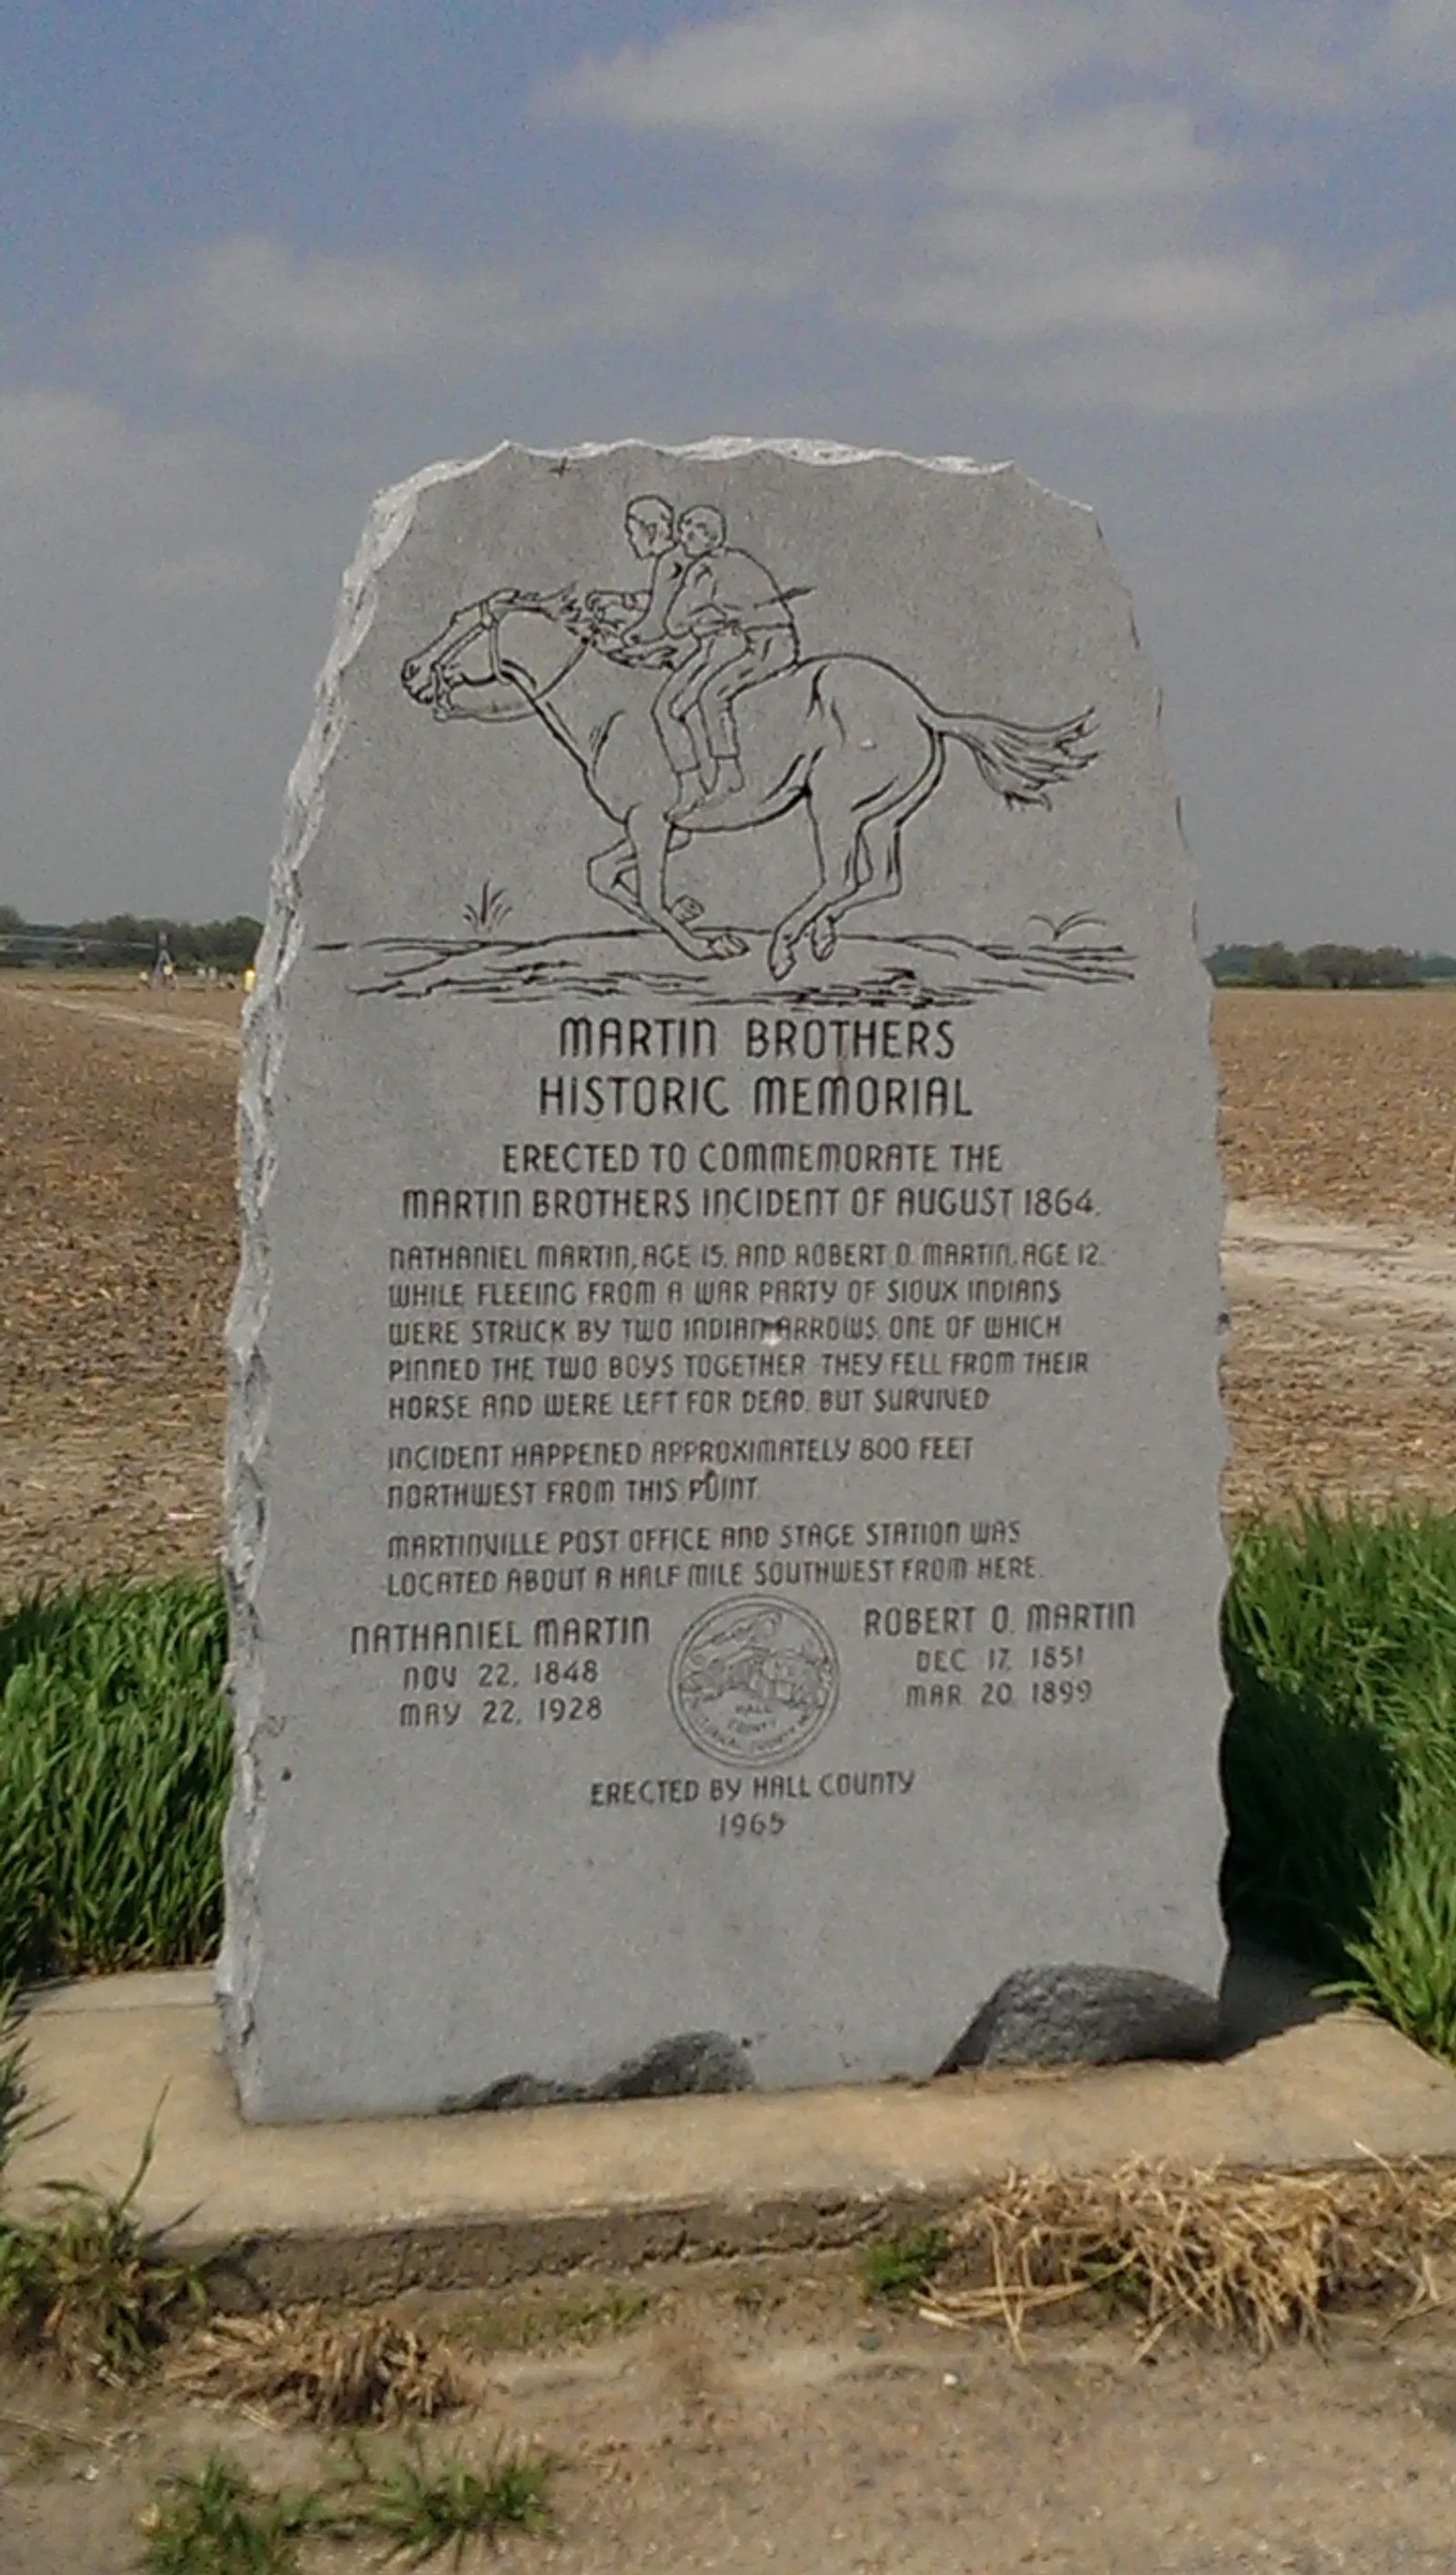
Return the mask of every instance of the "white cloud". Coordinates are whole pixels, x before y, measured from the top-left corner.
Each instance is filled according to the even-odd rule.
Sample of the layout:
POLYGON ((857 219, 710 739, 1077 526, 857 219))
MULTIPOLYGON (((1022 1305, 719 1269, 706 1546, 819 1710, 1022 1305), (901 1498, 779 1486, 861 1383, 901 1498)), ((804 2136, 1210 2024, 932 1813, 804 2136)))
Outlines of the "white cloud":
POLYGON ((517 342, 530 331, 530 316, 517 283, 491 270, 461 278, 437 277, 402 261, 297 252, 267 236, 247 235, 222 240, 197 251, 178 273, 164 302, 170 332, 190 367, 200 375, 274 374, 287 376, 372 366, 400 367, 451 349, 475 352, 495 334, 517 342))
POLYGON ((1027 342, 1068 334, 1078 345, 1128 332, 1164 334, 1171 343, 1274 333, 1286 325, 1299 307, 1288 261, 1272 247, 1244 258, 1159 247, 1156 232, 1145 231, 1133 242, 1120 230, 1077 240, 1071 229, 985 216, 953 231, 942 226, 935 256, 919 273, 897 281, 882 310, 884 321, 947 331, 996 343, 1027 342))
POLYGON ((608 60, 586 59, 553 86, 544 104, 573 116, 608 119, 631 128, 676 130, 764 145, 792 160, 815 160, 909 124, 998 112, 1037 91, 1048 77, 1050 45, 1059 71, 1070 67, 1081 47, 1065 39, 1076 13, 1026 0, 1019 11, 971 0, 949 9, 939 0, 768 0, 743 16, 682 28, 657 45, 628 48, 608 60))
POLYGON ((134 431, 116 406, 66 391, 37 388, 0 395, 0 513, 61 502, 79 508, 96 492, 112 493, 127 478, 149 474, 186 444, 172 437, 152 441, 134 431))
POLYGON ((59 595, 82 591, 112 605, 243 599, 264 591, 272 575, 267 526, 252 464, 237 442, 214 430, 159 430, 134 420, 121 406, 56 388, 0 393, 0 551, 10 581, 20 573, 50 581, 59 595))
POLYGON ((1308 164, 1324 116, 1388 105, 1415 65, 1456 37, 1456 0, 1264 0, 1261 6, 1195 0, 752 0, 752 5, 574 69, 548 96, 547 107, 636 129, 712 137, 778 157, 783 178, 752 191, 755 208, 777 201, 784 242, 802 243, 812 224, 803 182, 825 166, 841 181, 845 204, 833 222, 818 214, 816 263, 798 253, 798 272, 846 325, 940 335, 944 364, 994 351, 1005 388, 1057 404, 1111 401, 1131 413, 1277 411, 1383 388, 1443 366, 1450 354, 1444 312, 1401 311, 1398 276, 1339 272, 1273 237, 1266 200, 1250 233, 1246 180, 1272 176, 1293 113, 1308 164), (1258 108, 1277 107, 1284 135, 1263 145, 1258 108))
MULTIPOLYGON (((908 226, 869 199, 855 224, 831 231, 799 210, 754 209, 734 242, 677 229, 597 242, 562 282, 436 277, 413 270, 409 322, 392 329, 393 297, 374 307, 341 272, 363 269, 366 288, 378 264, 309 259, 261 238, 210 246, 169 287, 132 302, 125 327, 147 330, 192 374, 338 384, 367 371, 397 381, 470 382, 490 357, 536 362, 595 345, 664 350, 695 335, 767 328, 784 307, 829 315, 888 358, 908 331, 938 335, 947 366, 980 349, 996 353, 1003 389, 1062 407, 1110 403, 1131 413, 1278 411, 1376 390, 1432 372, 1451 357, 1448 311, 1381 311, 1389 275, 1321 279, 1275 242, 1223 247, 1204 237, 1203 214, 1220 197, 1219 163, 1177 119, 1148 114, 1083 118, 1048 124, 1026 145, 1006 136, 950 157, 920 221, 908 226), (225 281, 309 277, 325 264, 352 319, 316 326, 323 303, 230 298, 225 281)), ((192 486, 202 467, 187 440, 138 442, 105 407, 67 396, 41 396, 0 407, 0 499, 34 481, 73 500, 93 482, 192 486)), ((155 575, 152 586, 206 584, 202 568, 155 575)), ((251 579, 238 564, 218 565, 219 585, 251 579)))
POLYGON ((555 293, 550 300, 557 337, 565 343, 587 337, 633 336, 656 341, 738 308, 771 308, 813 288, 819 265, 813 245, 804 235, 784 231, 751 209, 735 228, 735 237, 711 237, 686 225, 657 233, 634 232, 598 242, 583 258, 571 290, 555 293))
POLYGON ((846 315, 861 304, 883 331, 916 330, 937 336, 949 368, 992 356, 1001 394, 1063 409, 1103 408, 1143 417, 1272 415, 1374 395, 1448 370, 1456 358, 1456 304, 1402 310, 1391 299, 1391 276, 1382 268, 1321 278, 1285 246, 1266 241, 1238 250, 1209 247, 1199 227, 1197 201, 1129 201, 1065 207, 986 201, 940 211, 917 235, 915 263, 866 285, 862 268, 838 281, 846 315))
POLYGON ((862 153, 915 126, 980 124, 1028 102, 1047 98, 1079 72, 1134 84, 1200 83, 1207 94, 1313 112, 1356 108, 1378 102, 1382 75, 1451 51, 1452 0, 1389 0, 1389 21, 1377 0, 1266 0, 1258 9, 1208 5, 1208 0, 758 0, 740 12, 676 29, 661 40, 582 61, 543 94, 544 109, 642 130, 701 134, 769 150, 789 162, 823 163, 862 153))
MULTIPOLYGON (((154 537, 162 525, 181 527, 192 509, 212 510, 220 494, 233 489, 243 461, 234 443, 215 430, 154 430, 132 420, 119 405, 61 389, 38 387, 0 395, 0 541, 18 542, 58 514, 79 528, 122 510, 130 535, 154 537)), ((104 576, 111 572, 111 558, 97 569, 104 576)))
POLYGON ((1188 109, 1156 102, 1131 101, 1097 112, 1022 120, 1008 130, 1003 121, 956 137, 936 166, 936 177, 949 191, 1053 207, 1089 209, 1204 196, 1239 177, 1235 158, 1199 138, 1188 109))
POLYGON ((410 263, 301 252, 268 235, 235 236, 201 247, 176 264, 164 282, 131 297, 96 322, 97 337, 159 341, 185 371, 200 379, 330 380, 370 371, 399 374, 427 368, 441 379, 479 370, 484 361, 612 335, 660 337, 697 317, 740 303, 778 300, 796 289, 806 275, 765 232, 755 248, 748 223, 732 243, 685 230, 579 245, 554 275, 498 266, 451 275, 410 263))
POLYGON ((1205 340, 1134 331, 1097 341, 1048 343, 1025 354, 1019 388, 1031 399, 1069 410, 1103 410, 1158 419, 1272 418, 1369 397, 1450 369, 1456 362, 1456 303, 1418 313, 1346 317, 1308 311, 1292 316, 1282 328, 1254 336, 1210 334, 1205 340))
MULTIPOLYGON (((0 630, 0 695, 6 706, 7 863, 18 899, 42 919, 167 899, 191 910, 236 909, 243 896, 220 902, 219 873, 241 889, 257 882, 272 832, 295 716, 269 731, 270 702, 286 693, 296 654, 297 599, 317 577, 306 513, 294 489, 227 432, 156 425, 121 404, 50 385, 0 395, 0 576, 8 609, 0 630)), ((307 673, 292 681, 299 707, 307 706, 307 673)), ((307 657, 325 621, 316 604, 307 657)))
MULTIPOLYGON (((942 370, 992 353, 1007 390, 1051 403, 1114 402, 1130 413, 1281 410, 1387 387, 1446 365, 1445 314, 1403 310, 1399 271, 1354 273, 1277 238, 1261 124, 1242 95, 1328 106, 1363 64, 1370 95, 1388 96, 1395 51, 1453 29, 1456 0, 753 0, 567 74, 547 103, 581 117, 745 145, 779 158, 728 193, 702 172, 653 225, 583 227, 580 238, 449 270, 424 261, 317 253, 256 233, 206 244, 104 327, 157 341, 193 377, 335 386, 361 374, 478 387, 559 353, 620 348, 663 352, 715 331, 742 353, 788 309, 878 337, 882 360, 912 331, 940 337, 942 370), (838 182, 832 209, 824 203, 824 169, 838 182)), ((1297 139, 1303 174, 1318 171, 1318 123, 1297 139)), ((1283 115, 1274 154, 1291 148, 1283 115)))

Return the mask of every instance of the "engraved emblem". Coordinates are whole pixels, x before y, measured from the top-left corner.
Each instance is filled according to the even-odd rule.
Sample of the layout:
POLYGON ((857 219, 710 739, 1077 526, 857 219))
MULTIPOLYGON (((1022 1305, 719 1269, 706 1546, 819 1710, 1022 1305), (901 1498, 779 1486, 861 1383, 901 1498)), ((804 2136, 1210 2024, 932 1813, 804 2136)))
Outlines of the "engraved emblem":
POLYGON ((797 1605, 767 1596, 720 1603, 700 1616, 680 1639, 669 1674, 670 1697, 679 1725, 697 1748, 720 1762, 766 1768, 795 1760, 825 1727, 836 1703, 839 1679, 838 1660, 829 1636, 813 1615, 797 1605))

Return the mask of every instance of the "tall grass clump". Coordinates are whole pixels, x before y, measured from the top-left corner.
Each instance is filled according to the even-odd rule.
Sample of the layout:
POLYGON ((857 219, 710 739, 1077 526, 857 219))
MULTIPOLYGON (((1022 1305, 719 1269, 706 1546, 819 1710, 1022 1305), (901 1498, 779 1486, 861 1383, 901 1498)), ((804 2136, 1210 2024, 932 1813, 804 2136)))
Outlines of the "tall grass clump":
POLYGON ((107 1585, 25 1602, 0 1619, 0 1978, 162 1966, 206 1959, 215 1949, 221 1914, 221 1833, 230 1769, 230 1727, 219 1692, 226 1653, 226 1612, 220 1582, 187 1577, 150 1585, 107 1585))
POLYGON ((1308 1507, 1295 1523, 1252 1523, 1235 1540, 1223 1643, 1233 1703, 1222 1750, 1230 1830, 1223 1891, 1230 1919, 1339 1980, 1422 2043, 1456 2059, 1456 1514, 1331 1512, 1308 1507))
POLYGON ((143 2228, 134 2206, 155 2150, 155 2123, 148 2131, 130 2181, 119 2195, 73 2179, 44 2183, 51 2213, 38 2219, 0 2214, 0 2341, 15 2349, 48 2353, 71 2373, 93 2375, 113 2385, 142 2372, 178 2309, 202 2310, 208 2300, 203 2272, 164 2253, 161 2235, 143 2228))
POLYGON ((0 1980, 0 2180, 10 2156, 21 2119, 26 2093, 23 2037, 16 2008, 16 1985, 13 1979, 0 1980))
POLYGON ((215 2451, 199 2469, 163 2479, 155 2500, 143 2516, 143 2575, 300 2575, 299 2538, 321 2527, 325 2518, 323 2498, 308 2491, 296 2494, 263 2492, 231 2461, 215 2451))

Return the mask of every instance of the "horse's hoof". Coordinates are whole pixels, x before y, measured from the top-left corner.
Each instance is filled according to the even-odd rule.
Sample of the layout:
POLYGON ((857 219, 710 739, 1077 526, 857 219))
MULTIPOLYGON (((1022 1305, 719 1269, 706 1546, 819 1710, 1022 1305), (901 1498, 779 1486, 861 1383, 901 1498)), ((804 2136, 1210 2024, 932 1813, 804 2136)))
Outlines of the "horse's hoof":
POLYGON ((767 959, 768 972, 773 980, 780 982, 785 981, 792 969, 794 958, 793 948, 790 944, 775 938, 770 944, 767 959))
POLYGON ((680 926, 677 943, 694 961, 702 963, 717 962, 744 951, 742 945, 732 934, 724 932, 693 932, 685 930, 680 926))
POLYGON ((826 963, 833 957, 837 943, 837 936, 833 923, 819 922, 812 927, 809 936, 810 951, 817 962, 826 963))

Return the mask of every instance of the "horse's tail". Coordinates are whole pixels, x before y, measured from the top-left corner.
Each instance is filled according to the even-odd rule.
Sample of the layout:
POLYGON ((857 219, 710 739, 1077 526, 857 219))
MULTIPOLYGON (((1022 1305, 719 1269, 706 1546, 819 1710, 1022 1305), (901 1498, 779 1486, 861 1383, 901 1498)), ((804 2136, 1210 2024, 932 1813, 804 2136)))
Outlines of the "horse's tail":
POLYGON ((938 736, 958 742, 970 751, 983 781, 1010 806, 1048 806, 1050 788, 1085 770, 1098 756, 1088 739, 1095 722, 1091 708, 1060 726, 1032 727, 994 716, 953 714, 929 707, 926 718, 938 736))

